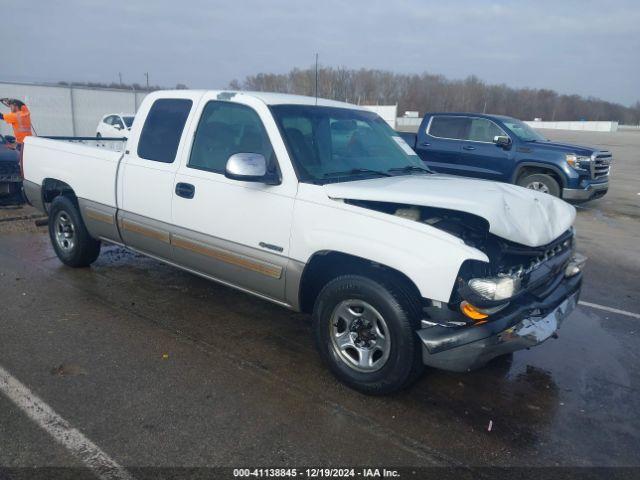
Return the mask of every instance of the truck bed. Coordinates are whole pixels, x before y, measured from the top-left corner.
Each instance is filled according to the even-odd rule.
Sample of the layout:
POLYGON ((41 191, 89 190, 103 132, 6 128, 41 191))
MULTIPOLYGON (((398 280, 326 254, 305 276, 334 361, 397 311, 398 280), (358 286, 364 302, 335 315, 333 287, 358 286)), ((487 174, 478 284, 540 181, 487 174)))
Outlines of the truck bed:
POLYGON ((26 139, 23 155, 24 180, 41 186, 49 178, 53 178, 71 185, 78 197, 88 199, 110 206, 116 207, 115 185, 118 162, 124 149, 124 139, 103 139, 80 137, 65 137, 51 138, 30 136, 26 139))

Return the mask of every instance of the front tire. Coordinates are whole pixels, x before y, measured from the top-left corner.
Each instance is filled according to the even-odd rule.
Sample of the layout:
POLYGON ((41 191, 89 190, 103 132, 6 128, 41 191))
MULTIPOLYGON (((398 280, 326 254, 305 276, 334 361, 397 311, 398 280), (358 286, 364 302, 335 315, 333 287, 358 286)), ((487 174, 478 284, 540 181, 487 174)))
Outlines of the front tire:
POLYGON ((49 234, 52 245, 57 256, 65 265, 76 268, 88 266, 96 260, 100 252, 100 242, 92 238, 88 232, 75 202, 67 196, 58 196, 53 201, 49 210, 49 234))
POLYGON ((529 174, 531 175, 526 175, 519 179, 517 183, 520 186, 530 189, 549 194, 556 197, 560 197, 560 187, 557 181, 552 176, 545 174, 529 174))
POLYGON ((322 358, 336 377, 352 388, 366 394, 379 395, 392 393, 408 386, 416 380, 423 370, 421 347, 416 331, 419 327, 419 304, 402 286, 383 279, 376 280, 356 275, 343 275, 329 282, 321 291, 314 305, 313 318, 313 327, 316 344, 322 358))

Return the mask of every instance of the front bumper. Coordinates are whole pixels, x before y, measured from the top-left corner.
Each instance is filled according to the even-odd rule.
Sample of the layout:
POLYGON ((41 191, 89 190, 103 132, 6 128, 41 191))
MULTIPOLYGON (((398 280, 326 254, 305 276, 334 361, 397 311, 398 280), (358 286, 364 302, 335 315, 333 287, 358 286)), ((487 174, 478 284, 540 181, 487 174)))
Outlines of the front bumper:
POLYGON ((607 180, 606 182, 590 184, 584 189, 563 188, 562 193, 562 198, 565 200, 589 200, 595 198, 599 198, 603 196, 607 193, 609 187, 609 183, 607 180))
POLYGON ((579 299, 582 277, 581 273, 565 279, 545 299, 537 299, 532 294, 528 294, 499 318, 478 326, 451 327, 438 324, 421 329, 417 333, 423 345, 422 352, 424 365, 451 371, 468 371, 482 366, 495 357, 540 344, 553 335, 564 320, 575 308, 579 299))

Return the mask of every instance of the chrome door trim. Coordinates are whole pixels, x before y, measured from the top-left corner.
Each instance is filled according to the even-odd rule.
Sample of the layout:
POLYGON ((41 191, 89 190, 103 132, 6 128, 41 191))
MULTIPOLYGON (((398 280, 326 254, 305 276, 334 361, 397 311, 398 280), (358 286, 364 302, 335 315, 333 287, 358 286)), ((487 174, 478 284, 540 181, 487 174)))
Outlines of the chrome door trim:
POLYGON ((484 117, 480 117, 469 115, 432 115, 429 120, 428 124, 425 131, 426 135, 427 135, 433 138, 440 139, 450 140, 462 142, 467 142, 496 145, 494 142, 486 142, 474 140, 462 139, 458 139, 446 137, 440 137, 429 133, 433 119, 437 117, 447 118, 468 118, 472 120, 475 119, 481 119, 486 120, 492 123, 500 130, 505 134, 503 135, 510 138, 513 144, 513 140, 509 134, 501 127, 497 123, 490 119, 484 117))

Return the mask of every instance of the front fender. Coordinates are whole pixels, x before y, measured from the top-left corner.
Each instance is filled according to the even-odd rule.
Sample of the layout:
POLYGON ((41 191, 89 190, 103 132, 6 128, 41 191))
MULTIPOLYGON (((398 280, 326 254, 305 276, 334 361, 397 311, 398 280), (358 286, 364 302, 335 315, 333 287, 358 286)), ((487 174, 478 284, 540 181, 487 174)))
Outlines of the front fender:
POLYGON ((327 199, 320 203, 297 199, 294 211, 290 253, 293 259, 306 264, 316 252, 328 250, 347 254, 366 259, 397 270, 412 280, 424 298, 445 302, 449 301, 460 267, 465 260, 472 259, 488 262, 487 256, 478 250, 466 245, 459 239, 447 233, 421 223, 327 199))

